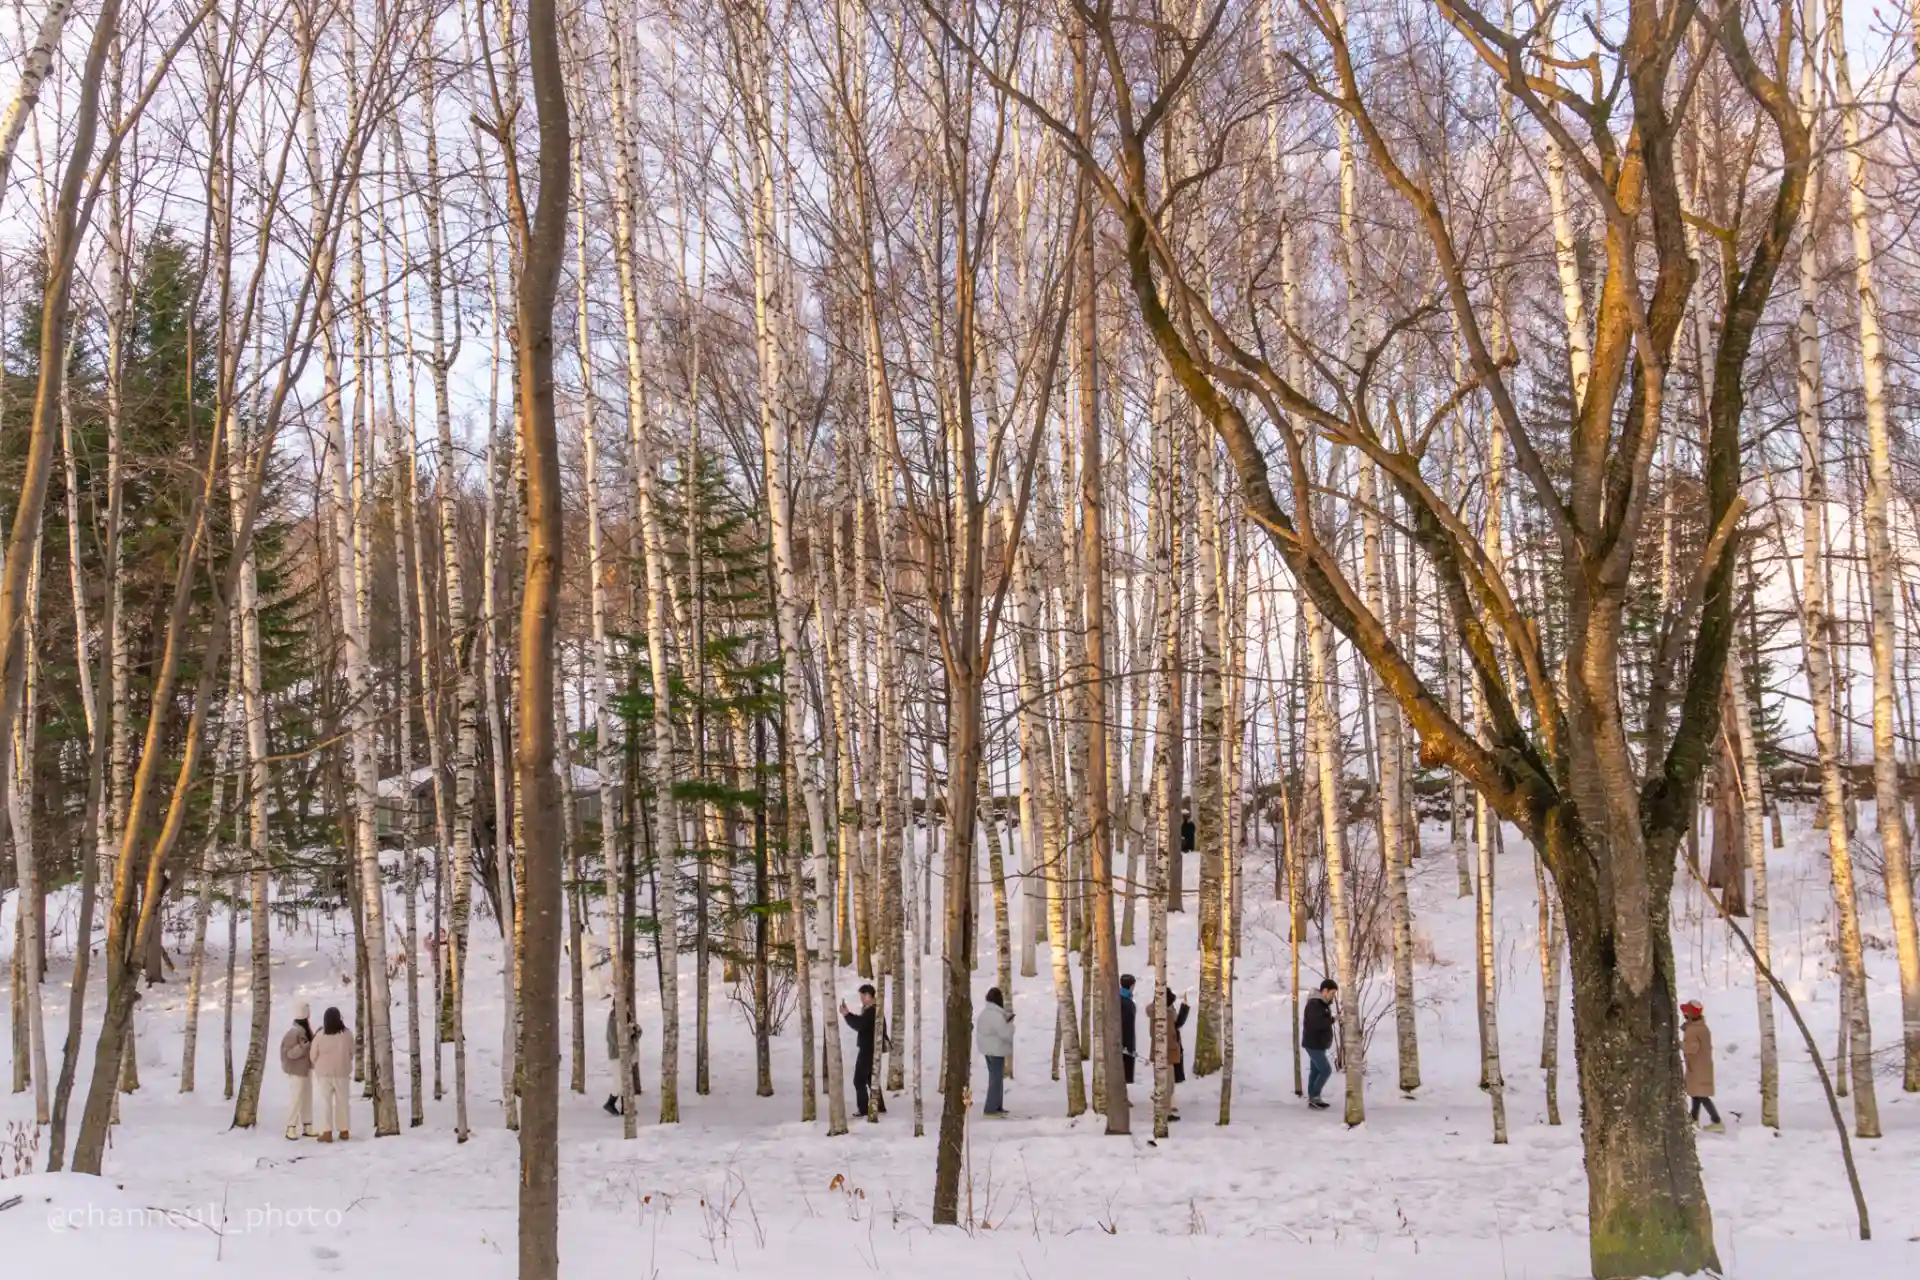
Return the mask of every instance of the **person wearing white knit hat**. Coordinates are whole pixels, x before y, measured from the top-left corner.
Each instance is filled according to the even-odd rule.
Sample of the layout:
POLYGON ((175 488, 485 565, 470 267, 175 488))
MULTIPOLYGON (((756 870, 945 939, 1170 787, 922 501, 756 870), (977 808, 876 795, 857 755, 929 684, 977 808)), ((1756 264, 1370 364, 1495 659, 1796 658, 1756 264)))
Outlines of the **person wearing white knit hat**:
POLYGON ((280 1047, 280 1063, 291 1084, 291 1097, 285 1136, 290 1140, 313 1136, 313 1085, 310 1047, 313 1037, 309 1021, 310 1010, 307 1000, 296 1001, 294 1023, 283 1038, 280 1047))

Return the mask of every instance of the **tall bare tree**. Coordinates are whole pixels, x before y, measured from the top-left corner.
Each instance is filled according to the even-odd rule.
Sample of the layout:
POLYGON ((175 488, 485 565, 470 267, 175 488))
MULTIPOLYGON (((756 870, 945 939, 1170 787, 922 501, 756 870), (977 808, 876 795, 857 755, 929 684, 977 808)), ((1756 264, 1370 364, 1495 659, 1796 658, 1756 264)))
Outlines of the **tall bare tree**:
POLYGON ((1370 162, 1421 233, 1470 361, 1456 399, 1483 394, 1548 517, 1564 563, 1570 613, 1566 664, 1556 667, 1514 603, 1509 581, 1430 484, 1398 433, 1368 412, 1369 360, 1335 398, 1293 383, 1238 320, 1229 323, 1163 232, 1149 159, 1161 119, 1228 59, 1240 31, 1221 2, 1162 65, 1130 55, 1174 38, 1163 23, 1134 27, 1130 7, 1077 11, 1103 55, 1111 146, 1086 147, 1040 91, 1027 91, 976 53, 975 60, 1041 117, 1095 181, 1125 231, 1129 280, 1140 316, 1194 407, 1228 447, 1246 504, 1313 602, 1381 676, 1420 739, 1423 762, 1457 768, 1540 851, 1566 908, 1596 1276, 1652 1275, 1717 1266, 1707 1201, 1682 1108, 1667 904, 1677 844, 1690 823, 1708 750, 1718 729, 1731 621, 1731 545, 1740 508, 1742 376, 1757 325, 1800 212, 1810 150, 1805 129, 1781 84, 1784 68, 1763 66, 1748 48, 1741 9, 1723 9, 1708 24, 1716 52, 1769 124, 1782 176, 1760 204, 1743 270, 1722 301, 1705 456, 1710 540, 1698 561, 1699 604, 1670 625, 1690 635, 1689 655, 1664 654, 1649 710, 1654 750, 1636 752, 1621 699, 1620 648, 1627 588, 1645 520, 1672 343, 1698 272, 1687 252, 1674 144, 1679 134, 1671 96, 1695 9, 1631 0, 1618 44, 1594 49, 1617 70, 1633 127, 1622 137, 1611 105, 1527 75, 1530 44, 1461 0, 1438 0, 1438 13, 1540 129, 1555 133, 1608 226, 1588 394, 1575 412, 1567 482, 1548 471, 1474 289, 1455 213, 1374 112, 1390 76, 1358 65, 1339 14, 1315 2, 1304 13, 1323 70, 1293 58, 1301 82, 1354 124, 1370 162), (1409 510, 1415 536, 1446 594, 1490 715, 1484 744, 1447 711, 1325 541, 1306 500, 1306 449, 1293 417, 1380 467, 1409 510), (1278 492, 1253 411, 1279 440, 1290 503, 1278 492), (1578 119, 1583 140, 1546 108, 1549 98, 1578 119), (1494 635, 1514 654, 1515 679, 1503 672, 1494 635), (1676 688, 1683 691, 1677 730, 1667 725, 1676 688))
POLYGON ((525 461, 526 542, 517 656, 518 679, 514 745, 524 896, 519 902, 520 1124, 519 1271, 522 1280, 550 1280, 559 1276, 559 965, 564 857, 556 791, 554 726, 555 652, 560 579, 564 564, 561 474, 555 410, 554 309, 565 254, 572 162, 569 105, 561 58, 557 11, 553 0, 527 0, 523 26, 538 133, 531 173, 523 160, 513 112, 488 59, 494 116, 487 126, 500 148, 518 268, 514 282, 514 348, 519 446, 525 461), (529 207, 528 178, 538 184, 529 207))

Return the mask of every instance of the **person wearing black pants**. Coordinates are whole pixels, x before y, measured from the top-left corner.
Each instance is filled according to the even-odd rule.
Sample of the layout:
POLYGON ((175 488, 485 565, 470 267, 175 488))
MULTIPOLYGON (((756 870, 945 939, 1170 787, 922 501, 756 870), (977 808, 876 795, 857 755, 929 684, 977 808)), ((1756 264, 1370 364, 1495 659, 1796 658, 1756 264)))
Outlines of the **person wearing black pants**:
MULTIPOLYGON (((857 1108, 856 1115, 864 1118, 868 1113, 870 1098, 870 1085, 875 1063, 875 1047, 877 1024, 876 990, 872 984, 863 984, 859 990, 861 1006, 857 1013, 850 1011, 844 1001, 839 1006, 844 1021, 856 1033, 857 1049, 853 1078, 857 1108)), ((884 1111, 884 1102, 879 1109, 884 1111)))
POLYGON ((1125 973, 1120 980, 1119 1006, 1122 1053, 1122 1064, 1125 1082, 1130 1085, 1134 1082, 1136 1043, 1136 1008, 1134 1000, 1135 976, 1125 973))
POLYGON ((1716 1089, 1712 1040, 1702 1005, 1696 1001, 1689 1001, 1681 1006, 1684 1020, 1681 1039, 1684 1063, 1684 1076, 1686 1091, 1690 1099, 1690 1119, 1698 1125, 1703 1108, 1709 1117, 1706 1132, 1724 1132, 1723 1123, 1711 1096, 1716 1089))

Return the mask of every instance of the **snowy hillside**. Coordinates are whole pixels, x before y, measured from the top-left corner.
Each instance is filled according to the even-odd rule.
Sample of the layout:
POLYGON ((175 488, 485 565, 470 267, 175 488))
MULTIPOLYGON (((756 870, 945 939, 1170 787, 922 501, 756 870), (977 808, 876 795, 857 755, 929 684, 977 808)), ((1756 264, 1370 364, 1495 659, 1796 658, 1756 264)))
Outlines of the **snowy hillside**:
MULTIPOLYGON (((1294 1096, 1285 918, 1251 856, 1245 953, 1236 970, 1237 1059, 1232 1126, 1217 1127, 1218 1077, 1182 1085, 1172 1138, 1155 1146, 1140 1111, 1134 1138, 1105 1138, 1096 1116, 1069 1123, 1046 1061, 1053 1004, 1043 948, 1038 977, 1015 982, 1019 1033, 1007 1120, 971 1122, 964 1231, 928 1227, 934 1139, 912 1137, 910 1096, 892 1096, 884 1122, 835 1139, 799 1121, 795 1034, 775 1041, 775 1098, 754 1098, 752 1036, 716 981, 713 1092, 699 1098, 683 1073, 681 1125, 657 1126, 658 1011, 648 966, 642 965, 643 1127, 632 1143, 605 1112, 604 999, 589 976, 588 1092, 562 1099, 562 1274, 583 1277, 813 1276, 1049 1277, 1572 1277, 1587 1274, 1586 1211, 1570 1028, 1563 1028, 1562 1127, 1545 1124, 1535 877, 1525 845, 1510 832, 1499 868, 1499 1017, 1512 1143, 1492 1146, 1473 1015, 1472 900, 1459 900, 1442 830, 1428 829, 1427 854, 1413 869, 1424 1090, 1412 1100, 1395 1093, 1391 1027, 1372 1038, 1366 1125, 1349 1132, 1335 1110, 1313 1114, 1294 1096)), ((499 1109, 499 940, 479 921, 467 1004, 475 1138, 454 1144, 451 1099, 427 1103, 427 1126, 374 1142, 369 1104, 356 1098, 353 1141, 332 1147, 282 1137, 286 1079, 270 1068, 259 1129, 235 1132, 220 1092, 225 923, 217 918, 199 1040, 198 1093, 177 1093, 185 974, 149 992, 138 1019, 141 1091, 125 1098, 103 1180, 45 1173, 1 1181, 0 1244, 6 1276, 455 1276, 476 1280, 512 1275, 517 1148, 499 1109)), ((1718 1099, 1729 1130, 1699 1142, 1723 1257, 1731 1275, 1776 1280, 1820 1274, 1879 1280, 1920 1275, 1920 1096, 1900 1094, 1893 1056, 1882 1067, 1883 1140, 1856 1144, 1876 1239, 1861 1246, 1828 1109, 1801 1041, 1781 1009, 1782 1127, 1777 1135, 1759 1126, 1753 973, 1684 875, 1673 906, 1683 998, 1703 999, 1718 1047, 1718 1099)), ((1771 858, 1775 965, 1829 1054, 1837 1023, 1824 864, 1800 814, 1771 858)), ((345 921, 303 919, 300 932, 276 934, 275 1041, 297 998, 352 1008, 345 921)), ((1870 951, 1876 1044, 1895 1046, 1898 982, 1885 947, 1870 951)), ((61 917, 48 993, 48 1025, 63 1027, 72 923, 61 917)), ((1175 916, 1173 986, 1195 986, 1193 918, 1175 916)), ((929 1134, 936 1120, 937 1016, 926 1017, 925 1101, 929 1134)), ((0 1096, 0 1124, 32 1120, 29 1095, 0 1096)), ((1122 964, 1148 983, 1143 930, 1122 964)), ((1884 903, 1868 900, 1868 931, 1885 941, 1884 903)), ((1303 983, 1321 975, 1316 939, 1302 962, 1303 983)), ((690 1019, 692 959, 684 956, 682 1015, 690 1019)), ((975 997, 993 981, 990 931, 975 997)), ((240 990, 236 1054, 244 1055, 246 990, 240 990)), ((1144 1110, 1152 1084, 1144 1070, 1132 1093, 1144 1110)), ((11 1149, 0 1151, 0 1174, 16 1172, 11 1149)), ((850 1000, 859 980, 842 973, 839 990, 850 1000)))

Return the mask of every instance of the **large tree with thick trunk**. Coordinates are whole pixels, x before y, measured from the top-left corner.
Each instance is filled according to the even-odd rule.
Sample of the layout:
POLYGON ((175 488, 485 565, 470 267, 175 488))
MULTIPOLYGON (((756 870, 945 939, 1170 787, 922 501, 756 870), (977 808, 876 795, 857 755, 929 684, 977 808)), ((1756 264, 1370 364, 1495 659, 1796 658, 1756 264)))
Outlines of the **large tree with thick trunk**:
MULTIPOLYGON (((1452 766, 1539 850, 1565 909, 1590 1197, 1592 1263, 1596 1277, 1686 1274, 1717 1266, 1711 1219, 1683 1101, 1668 907, 1678 841, 1689 825, 1718 727, 1729 643, 1741 466, 1742 370, 1799 213, 1808 170, 1808 136, 1782 85, 1792 46, 1790 9, 1777 16, 1788 36, 1757 56, 1747 45, 1742 5, 1704 13, 1693 0, 1628 0, 1615 43, 1593 44, 1594 97, 1539 73, 1539 32, 1512 33, 1459 0, 1433 0, 1453 53, 1466 52, 1562 152, 1603 232, 1588 378, 1565 430, 1563 465, 1545 462, 1548 427, 1523 405, 1517 335, 1502 323, 1489 281, 1503 269, 1445 167, 1473 162, 1421 149, 1398 111, 1374 114, 1374 94, 1407 88, 1399 42, 1369 45, 1363 71, 1347 41, 1368 38, 1328 0, 1305 0, 1288 60, 1295 86, 1353 124, 1373 172, 1400 203, 1462 351, 1460 382, 1423 423, 1402 421, 1391 398, 1371 393, 1375 373, 1417 356, 1414 317, 1395 316, 1353 367, 1322 359, 1317 386, 1290 374, 1283 351, 1303 336, 1263 331, 1257 281, 1228 313, 1216 263, 1201 263, 1163 232, 1177 208, 1206 199, 1206 174, 1161 190, 1163 124, 1179 100, 1232 73, 1259 29, 1250 9, 1218 0, 1190 39, 1120 3, 1076 4, 1064 18, 1099 50, 1103 84, 1097 140, 1084 144, 1059 96, 1015 84, 1000 54, 975 61, 1041 118, 1094 182, 1122 227, 1130 289, 1143 322, 1189 400, 1227 447, 1249 515, 1266 531, 1312 604, 1361 653, 1418 738, 1423 764, 1452 766), (1665 622, 1644 720, 1636 726, 1621 695, 1626 602, 1652 499, 1654 446, 1665 429, 1669 357, 1702 271, 1689 254, 1675 152, 1702 59, 1720 59, 1752 102, 1756 131, 1778 158, 1777 179, 1723 235, 1716 291, 1694 301, 1717 312, 1703 462, 1709 534, 1686 594, 1665 622), (1357 450, 1397 490, 1432 582, 1444 593, 1487 723, 1465 726, 1369 604, 1309 500, 1311 455, 1327 448, 1357 450), (1559 543, 1569 624, 1565 664, 1553 664, 1501 566, 1428 478, 1424 443, 1450 414, 1480 398, 1559 543)), ((1211 155, 1230 156, 1234 115, 1217 112, 1211 155)))

